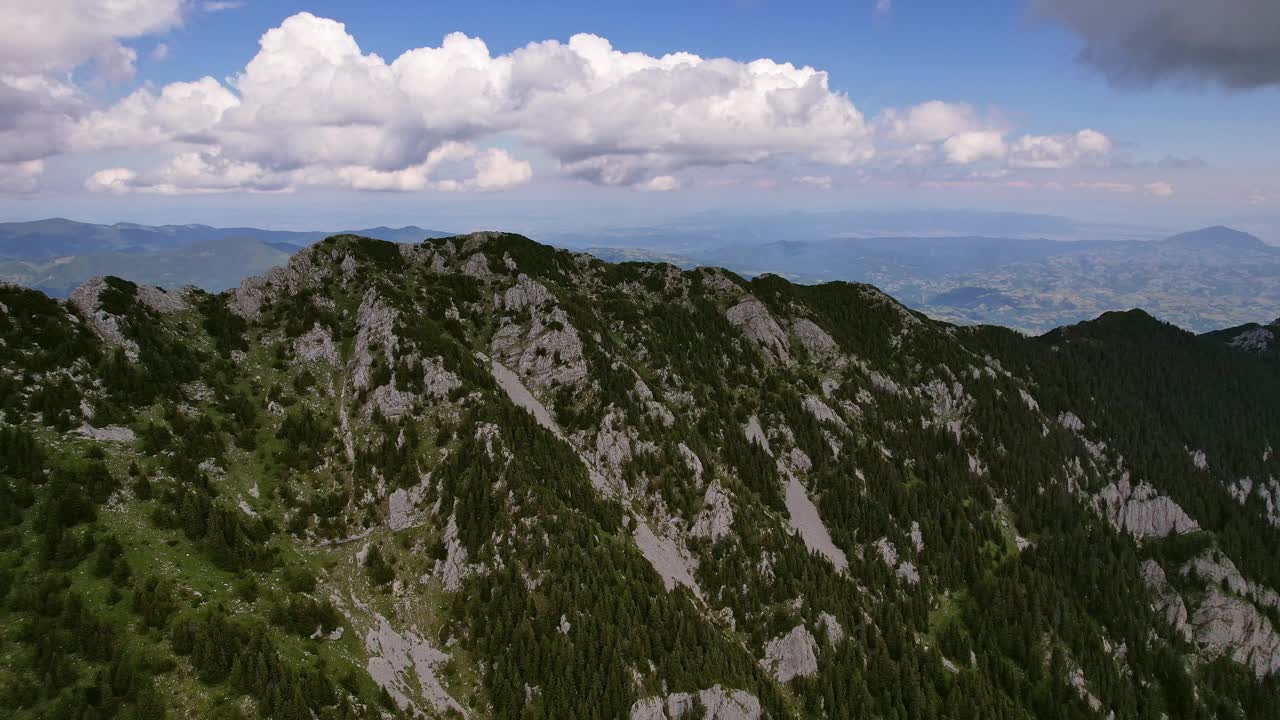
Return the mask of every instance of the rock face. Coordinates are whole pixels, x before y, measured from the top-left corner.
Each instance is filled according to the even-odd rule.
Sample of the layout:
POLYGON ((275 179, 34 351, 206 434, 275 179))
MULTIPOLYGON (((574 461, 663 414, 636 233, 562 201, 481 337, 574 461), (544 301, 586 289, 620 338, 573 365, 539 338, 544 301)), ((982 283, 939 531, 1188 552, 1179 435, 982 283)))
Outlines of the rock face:
POLYGON ((824 631, 830 644, 834 646, 842 641, 845 637, 845 633, 844 629, 835 616, 825 612, 821 612, 818 617, 817 626, 824 631))
POLYGON ((317 324, 294 341, 294 354, 299 360, 324 362, 336 367, 341 365, 341 356, 329 332, 317 324))
POLYGON ((587 377, 582 343, 566 312, 555 304, 555 296, 544 286, 521 274, 516 283, 498 298, 497 304, 507 311, 489 345, 495 358, 536 387, 577 384, 587 377), (527 315, 527 325, 522 319, 527 315))
POLYGON ((292 295, 315 283, 318 277, 312 258, 318 249, 312 247, 299 252, 292 256, 285 267, 272 268, 263 275, 244 279, 230 297, 230 309, 246 319, 251 320, 257 317, 264 302, 273 295, 280 292, 292 295))
POLYGON ((1138 537, 1165 537, 1172 534, 1183 534, 1193 532, 1199 529, 1198 523, 1170 498, 1161 495, 1150 485, 1143 483, 1133 487, 1126 472, 1119 480, 1108 485, 1099 492, 1096 501, 1103 513, 1114 527, 1138 537))
POLYGON ((682 718, 689 720, 759 720, 761 713, 760 703, 755 696, 743 691, 727 689, 719 685, 693 693, 676 693, 661 697, 651 697, 637 701, 630 709, 630 720, 678 720, 682 718), (692 715, 697 704, 705 710, 701 716, 692 715))
POLYGON ((1188 621, 1189 615, 1184 600, 1169 584, 1165 572, 1155 560, 1145 560, 1140 568, 1143 579, 1152 592, 1157 610, 1163 613, 1167 622, 1186 640, 1191 641, 1192 631, 1188 621))
POLYGON ((100 294, 108 288, 103 277, 93 277, 72 292, 69 298, 70 302, 77 307, 100 337, 110 346, 122 348, 129 359, 134 360, 138 359, 138 346, 134 341, 124 336, 118 319, 101 308, 100 294))
POLYGON ((784 499, 792 527, 797 531, 810 552, 816 552, 826 557, 839 572, 846 572, 848 568, 848 560, 846 554, 836 546, 820 516, 817 508, 809 497, 804 487, 798 479, 790 478, 786 484, 784 499))
POLYGON ((727 319, 747 337, 755 343, 763 356, 770 360, 786 365, 792 364, 788 337, 772 316, 764 304, 753 298, 747 298, 730 308, 726 314, 727 319))
POLYGON ((121 426, 108 426, 100 428, 94 427, 86 423, 82 425, 76 432, 82 436, 94 440, 110 442, 132 442, 135 438, 135 433, 130 428, 121 426))
POLYGON ((1275 335, 1271 329, 1259 327, 1242 332, 1230 340, 1230 346, 1243 350, 1255 352, 1264 352, 1270 349, 1275 339, 1275 335))
POLYGON ((446 591, 454 592, 461 588, 462 581, 476 570, 468 562, 468 554, 466 548, 460 541, 457 524, 455 516, 451 515, 448 521, 443 539, 446 547, 446 556, 444 560, 437 562, 435 574, 440 580, 446 591))
POLYGON ((816 324, 807 319, 799 319, 792 323, 792 331, 795 336, 805 348, 809 352, 816 355, 824 355, 837 352, 839 348, 833 338, 816 324))
POLYGON ((758 417, 752 415, 743 430, 746 438, 749 442, 753 442, 761 446, 771 457, 773 453, 769 445, 768 439, 761 425, 758 417))
POLYGON ((679 586, 688 587, 697 597, 702 597, 702 592, 692 575, 689 566, 689 561, 681 550, 671 540, 657 536, 645 522, 638 521, 633 536, 640 551, 662 578, 665 587, 669 592, 679 586))
POLYGON ((817 673, 816 640, 806 627, 800 624, 784 635, 769 641, 765 648, 765 656, 761 663, 762 668, 779 682, 784 684, 796 677, 814 677, 817 673))
POLYGON ((452 711, 466 716, 464 710, 444 689, 437 674, 449 660, 449 655, 435 648, 427 641, 411 631, 397 632, 384 616, 375 615, 376 626, 367 633, 364 646, 369 655, 367 670, 374 681, 387 692, 402 710, 415 708, 410 695, 421 695, 436 713, 452 711), (416 676, 419 687, 416 693, 410 684, 416 676))
POLYGON ((708 485, 704 498, 704 508, 698 516, 689 533, 694 536, 707 538, 713 543, 729 535, 732 529, 733 513, 728 494, 717 480, 708 485))
POLYGON ((529 412, 540 425, 549 430, 558 434, 560 430, 552 415, 542 403, 536 399, 515 374, 497 361, 491 361, 491 370, 495 380, 513 403, 529 412))
POLYGON ((1210 587, 1206 596, 1192 616, 1190 621, 1196 643, 1211 656, 1228 656, 1236 662, 1250 667, 1258 677, 1275 674, 1280 668, 1280 639, 1271 623, 1248 600, 1223 592, 1215 587, 1210 587))
POLYGON ((839 415, 820 398, 813 395, 808 395, 802 401, 802 407, 820 422, 825 422, 836 426, 842 429, 846 429, 846 425, 839 415))

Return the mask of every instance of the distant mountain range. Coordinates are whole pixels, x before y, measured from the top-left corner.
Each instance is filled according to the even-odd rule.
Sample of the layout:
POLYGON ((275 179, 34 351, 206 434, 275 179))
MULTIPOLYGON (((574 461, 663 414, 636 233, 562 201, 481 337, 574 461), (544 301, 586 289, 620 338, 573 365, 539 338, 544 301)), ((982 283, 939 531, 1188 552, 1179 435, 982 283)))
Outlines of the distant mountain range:
POLYGON ((244 227, 221 228, 198 224, 154 226, 125 223, 102 225, 57 218, 30 222, 0 223, 0 281, 29 286, 60 298, 92 276, 115 275, 140 283, 170 287, 192 285, 215 292, 237 285, 242 279, 282 264, 296 251, 334 234, 349 233, 395 242, 415 242, 454 234, 412 226, 393 228, 383 226, 349 231, 283 231, 244 227))
MULTIPOLYGON (((1200 333, 1280 316, 1280 250, 1247 233, 1218 225, 1157 240, 1138 233, 1122 240, 1062 240, 1021 236, 1022 230, 1080 232, 1076 227, 1035 216, 991 217, 958 213, 923 216, 916 226, 904 225, 897 215, 788 214, 747 223, 721 218, 697 218, 675 225, 650 228, 599 230, 594 247, 589 235, 553 235, 555 244, 583 249, 609 262, 663 262, 681 267, 720 266, 748 276, 773 274, 804 284, 842 281, 871 283, 933 317, 963 324, 999 324, 1035 334, 1091 318, 1108 311, 1141 307, 1162 319, 1200 333), (953 235, 864 237, 850 227, 910 230, 934 225, 960 231, 953 235), (1004 227, 1012 236, 992 237, 980 231, 1004 227)), ((173 288, 189 284, 217 292, 282 263, 300 249, 339 232, 404 243, 449 236, 449 232, 413 227, 304 232, 188 225, 149 226, 127 223, 98 225, 55 219, 20 223, 0 223, 0 280, 38 289, 60 298, 90 277, 113 274, 136 282, 173 288)))
POLYGON ((596 247, 587 251, 607 261, 662 261, 686 268, 701 265, 721 266, 748 275, 777 274, 794 282, 817 283, 838 280, 872 283, 913 307, 938 318, 966 324, 998 324, 1038 333, 1098 316, 1107 311, 1140 307, 1169 322, 1200 332, 1241 325, 1261 317, 1280 317, 1280 247, 1269 246, 1253 235, 1219 226, 1176 235, 1162 240, 1068 241, 984 237, 980 236, 849 238, 724 245, 675 254, 663 246, 651 249, 596 247))

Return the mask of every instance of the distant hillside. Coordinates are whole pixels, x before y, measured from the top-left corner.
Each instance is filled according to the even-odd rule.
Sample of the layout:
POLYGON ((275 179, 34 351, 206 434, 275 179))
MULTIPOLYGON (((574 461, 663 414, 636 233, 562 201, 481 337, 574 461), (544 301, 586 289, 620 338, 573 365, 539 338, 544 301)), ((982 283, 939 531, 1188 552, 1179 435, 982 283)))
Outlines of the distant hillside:
MULTIPOLYGON (((97 225, 60 219, 0 224, 0 281, 36 288, 54 297, 65 297, 77 286, 94 276, 113 275, 138 283, 175 288, 192 285, 212 292, 232 288, 245 278, 284 264, 293 253, 331 234, 323 231, 293 232, 242 227, 218 228, 202 225, 147 226, 128 223, 97 225)), ((396 228, 381 226, 352 232, 392 242, 415 243, 425 239, 445 237, 452 234, 413 226, 396 228)))
MULTIPOLYGON (((235 238, 256 240, 263 243, 283 243, 304 247, 331 235, 334 231, 283 231, 244 227, 214 227, 198 224, 151 226, 128 223, 118 223, 110 225, 85 223, 59 218, 38 221, 0 223, 0 258, 13 259, 50 258, 108 252, 139 252, 178 248, 202 242, 235 238)), ((344 231, 394 242, 418 242, 424 239, 444 237, 454 234, 412 226, 393 228, 383 227, 344 231)))
MULTIPOLYGON (((675 265, 721 266, 745 275, 776 274, 798 283, 838 281, 865 282, 881 287, 912 307, 944 320, 967 324, 998 324, 1037 334, 1108 312, 1142 306, 1160 318, 1199 332, 1240 325, 1261 317, 1280 317, 1280 250, 1252 235, 1224 227, 1211 227, 1158 240, 1068 241, 975 236, 790 239, 783 233, 774 241, 755 243, 735 238, 711 248, 681 252, 675 265)), ((593 254, 609 260, 637 259, 662 260, 667 253, 661 244, 643 248, 592 250, 593 254)))

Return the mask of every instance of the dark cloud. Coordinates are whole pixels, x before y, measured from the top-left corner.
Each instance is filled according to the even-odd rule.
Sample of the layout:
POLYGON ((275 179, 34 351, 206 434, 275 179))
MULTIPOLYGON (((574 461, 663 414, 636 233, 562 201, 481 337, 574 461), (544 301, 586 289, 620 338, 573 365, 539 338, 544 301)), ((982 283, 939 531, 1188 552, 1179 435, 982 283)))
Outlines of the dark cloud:
POLYGON ((1144 86, 1164 81, 1185 82, 1215 82, 1231 88, 1244 89, 1280 84, 1280 0, 1031 0, 1032 6, 1040 14, 1058 20, 1083 38, 1080 60, 1101 69, 1114 84, 1125 86, 1144 86))

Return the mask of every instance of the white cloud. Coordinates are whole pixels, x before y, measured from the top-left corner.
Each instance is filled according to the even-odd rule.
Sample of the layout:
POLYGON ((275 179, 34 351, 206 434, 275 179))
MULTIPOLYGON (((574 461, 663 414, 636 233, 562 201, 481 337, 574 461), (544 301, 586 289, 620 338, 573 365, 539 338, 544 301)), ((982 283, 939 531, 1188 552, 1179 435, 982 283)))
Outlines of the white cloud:
POLYGON ((958 133, 946 139, 941 146, 947 163, 955 165, 970 164, 986 160, 1003 159, 1007 152, 1002 133, 998 131, 985 130, 958 133))
POLYGON ((97 60, 101 70, 109 75, 131 74, 136 54, 119 41, 167 30, 180 24, 182 17, 182 0, 6 0, 5 22, 0 23, 0 72, 17 75, 50 73, 70 70, 90 60, 97 60))
POLYGON ((209 0, 201 4, 201 9, 206 12, 213 13, 229 10, 236 9, 243 7, 245 3, 240 1, 226 0, 209 0))
POLYGON ((1135 189, 1134 185, 1127 183, 1104 181, 1088 181, 1086 182, 1077 182, 1072 186, 1078 189, 1091 190, 1115 193, 1132 193, 1135 189))
POLYGON ((806 175, 793 178, 793 182, 822 190, 829 190, 833 185, 833 180, 831 176, 827 175, 820 176, 806 175))
POLYGON ((1025 135, 1011 145, 1009 163, 1012 167, 1023 168, 1058 169, 1084 164, 1101 163, 1109 157, 1113 148, 1111 140, 1100 132, 1090 129, 1085 129, 1070 135, 1040 136, 1025 135))
POLYGON ((70 71, 91 61, 97 78, 118 83, 133 76, 138 53, 119 41, 166 30, 181 22, 181 0, 8 0, 0 28, 0 163, 6 166, 2 191, 27 191, 43 171, 43 159, 65 152, 77 122, 92 106, 91 99, 70 80, 70 71))
POLYGON ((527 45, 495 56, 481 39, 452 32, 438 46, 410 49, 390 61, 362 49, 341 23, 304 12, 263 33, 258 52, 239 73, 221 82, 211 77, 136 90, 109 106, 95 109, 88 95, 51 73, 96 58, 99 72, 127 76, 138 56, 120 40, 164 31, 182 20, 179 0, 116 0, 103 4, 119 19, 91 32, 79 21, 53 34, 88 39, 73 53, 66 40, 49 39, 42 59, 27 61, 26 75, 0 74, 0 162, 24 162, 69 152, 148 150, 171 158, 152 167, 136 159, 94 177, 85 184, 98 191, 221 192, 241 188, 255 193, 321 185, 392 191, 484 191, 528 183, 533 169, 521 156, 545 158, 563 175, 602 185, 671 190, 706 177, 698 170, 757 164, 784 180, 801 167, 810 179, 829 177, 814 166, 860 166, 900 169, 918 179, 958 179, 960 173, 1104 164, 1112 151, 1111 140, 1092 129, 1062 136, 1010 135, 1012 129, 980 117, 972 105, 935 100, 900 109, 886 108, 869 123, 846 94, 830 89, 826 72, 767 59, 744 62, 679 53, 659 56, 617 51, 605 38, 584 34, 527 45))
MULTIPOLYGON (((382 174, 410 170, 447 142, 468 142, 505 135, 551 156, 567 175, 606 185, 636 185, 689 168, 760 162, 787 155, 835 165, 863 162, 874 154, 865 120, 847 97, 829 90, 826 73, 766 59, 745 63, 681 53, 659 57, 615 51, 606 39, 589 35, 531 44, 505 55, 492 56, 483 41, 454 32, 440 46, 412 49, 390 63, 361 49, 342 24, 302 12, 263 34, 260 50, 223 96, 210 89, 185 101, 201 105, 187 114, 171 110, 166 121, 138 120, 153 139, 184 139, 208 132, 207 143, 225 157, 279 171, 365 166, 382 174), (177 116, 191 119, 187 127, 167 121, 177 116)), ((147 90, 100 114, 102 123, 164 105, 147 90)), ((414 187, 417 181, 387 181, 391 187, 414 187)), ((99 136, 90 122, 81 137, 99 136)))
POLYGON ((670 175, 662 175, 654 177, 640 187, 645 190, 655 192, 667 192, 676 190, 680 188, 681 182, 676 178, 670 175))
POLYGON ((45 158, 60 151, 64 145, 66 136, 75 116, 79 115, 86 107, 86 100, 75 88, 65 83, 38 75, 12 76, 0 75, 0 163, 17 163, 45 158))
POLYGON ((44 170, 44 164, 41 159, 15 163, 0 163, 0 192, 15 193, 34 192, 38 187, 40 177, 44 170))
POLYGON ((1175 194, 1175 189, 1170 183, 1163 181, 1157 181, 1145 185, 1144 188, 1148 195, 1161 198, 1170 197, 1175 194))
POLYGON ((875 125, 887 138, 895 142, 906 144, 932 143, 945 140, 954 135, 983 129, 972 106, 961 103, 950 103, 934 100, 900 110, 889 108, 881 112, 875 119, 875 125))
POLYGON ((157 94, 146 88, 138 90, 106 109, 93 112, 80 119, 70 133, 69 142, 74 149, 91 150, 137 147, 173 141, 212 142, 211 133, 226 112, 239 104, 238 98, 213 78, 206 77, 193 82, 178 82, 167 85, 157 94))
POLYGON ((162 61, 168 58, 170 51, 170 47, 164 43, 160 43, 154 46, 150 54, 150 58, 155 61, 162 61))
POLYGON ((397 170, 381 170, 357 164, 328 168, 314 165, 288 170, 273 169, 258 163, 228 158, 218 150, 181 153, 156 170, 142 173, 126 168, 112 168, 97 172, 86 181, 85 187, 93 192, 128 193, 136 192, 169 195, 218 193, 242 190, 252 192, 286 192, 302 186, 342 187, 370 191, 486 191, 504 189, 528 182, 532 175, 531 166, 500 149, 479 150, 463 143, 450 142, 432 151, 423 162, 397 170))
POLYGON ((1251 192, 1246 198, 1246 203, 1250 205, 1261 205, 1268 202, 1268 197, 1261 192, 1251 192))

